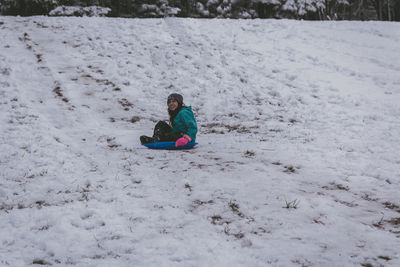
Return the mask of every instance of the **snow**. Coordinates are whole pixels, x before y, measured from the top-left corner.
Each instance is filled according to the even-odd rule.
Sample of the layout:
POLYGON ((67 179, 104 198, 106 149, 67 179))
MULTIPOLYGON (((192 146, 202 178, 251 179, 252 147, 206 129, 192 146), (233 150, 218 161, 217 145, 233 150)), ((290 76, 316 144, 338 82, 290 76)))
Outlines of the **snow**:
POLYGON ((383 22, 317 22, 278 20, 114 19, 106 18, 0 17, 0 245, 0 266, 25 266, 34 264, 89 266, 298 266, 399 266, 400 160, 400 52, 400 24, 383 22), (184 151, 154 151, 139 145, 139 135, 150 135, 155 122, 167 119, 166 98, 172 91, 183 94, 185 104, 193 106, 199 126, 197 149, 184 151))

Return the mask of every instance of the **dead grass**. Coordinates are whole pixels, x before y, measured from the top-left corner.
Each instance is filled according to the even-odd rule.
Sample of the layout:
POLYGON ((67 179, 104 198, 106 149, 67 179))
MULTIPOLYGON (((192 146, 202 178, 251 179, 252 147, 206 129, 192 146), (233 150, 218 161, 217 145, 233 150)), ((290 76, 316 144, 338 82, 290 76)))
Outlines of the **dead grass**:
POLYGON ((296 199, 292 201, 287 201, 285 198, 285 206, 282 208, 291 209, 297 209, 300 202, 300 201, 296 199))
POLYGON ((385 221, 390 224, 391 224, 396 227, 398 227, 400 224, 400 217, 396 217, 398 218, 393 218, 389 220, 385 221))
POLYGON ((329 183, 329 186, 325 186, 321 187, 324 189, 331 190, 338 190, 349 191, 349 187, 347 186, 341 185, 343 184, 338 184, 334 182, 330 182, 332 183, 329 183))
POLYGON ((385 207, 386 208, 397 211, 398 212, 400 212, 400 207, 397 205, 388 201, 384 202, 383 204, 385 207))

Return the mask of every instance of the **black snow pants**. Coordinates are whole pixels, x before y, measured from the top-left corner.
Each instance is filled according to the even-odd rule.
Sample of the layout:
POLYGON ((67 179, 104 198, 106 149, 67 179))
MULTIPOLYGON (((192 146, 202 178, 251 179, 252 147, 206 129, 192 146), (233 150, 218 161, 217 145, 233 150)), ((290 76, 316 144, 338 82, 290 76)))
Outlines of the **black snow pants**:
POLYGON ((171 141, 175 141, 181 137, 182 137, 182 134, 173 132, 171 126, 169 125, 164 121, 159 121, 156 125, 154 129, 154 132, 153 137, 155 140, 156 141, 164 142, 171 141))

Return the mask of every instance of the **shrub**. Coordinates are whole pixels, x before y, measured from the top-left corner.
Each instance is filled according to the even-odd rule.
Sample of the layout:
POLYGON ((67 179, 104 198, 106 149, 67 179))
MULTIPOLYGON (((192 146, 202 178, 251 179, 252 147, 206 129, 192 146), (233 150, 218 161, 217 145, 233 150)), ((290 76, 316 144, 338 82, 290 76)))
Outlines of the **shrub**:
POLYGON ((50 11, 49 16, 77 16, 81 17, 85 16, 90 17, 103 17, 107 15, 111 10, 110 8, 95 6, 84 7, 76 6, 60 6, 54 9, 55 10, 50 11))

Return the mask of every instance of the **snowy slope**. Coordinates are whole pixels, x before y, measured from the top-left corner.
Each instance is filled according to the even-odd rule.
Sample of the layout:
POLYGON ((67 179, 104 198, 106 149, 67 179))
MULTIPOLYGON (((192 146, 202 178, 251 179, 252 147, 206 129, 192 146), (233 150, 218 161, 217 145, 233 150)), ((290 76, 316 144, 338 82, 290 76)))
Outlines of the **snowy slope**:
POLYGON ((400 139, 400 24, 379 22, 315 22, 275 20, 113 19, 95 18, 0 17, 0 266, 25 266, 34 264, 89 266, 400 266, 400 139), (155 122, 167 119, 166 98, 172 92, 183 93, 185 104, 193 106, 199 125, 198 148, 187 151, 155 151, 144 148, 138 141, 140 135, 150 135, 155 122))

